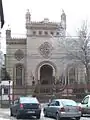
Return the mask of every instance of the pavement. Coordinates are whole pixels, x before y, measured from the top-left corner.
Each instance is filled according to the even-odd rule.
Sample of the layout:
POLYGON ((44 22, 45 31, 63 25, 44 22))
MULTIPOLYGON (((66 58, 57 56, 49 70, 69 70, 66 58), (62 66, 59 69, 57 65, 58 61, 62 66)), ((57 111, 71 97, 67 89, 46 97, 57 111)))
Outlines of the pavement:
MULTIPOLYGON (((10 111, 9 108, 0 108, 0 120, 18 120, 15 117, 10 117, 10 111)), ((43 115, 43 110, 41 114, 41 117, 40 120, 56 120, 52 118, 46 118, 46 117, 44 117, 44 115, 43 115)), ((82 117, 80 120, 90 120, 90 117, 82 117)), ((45 104, 41 104, 42 108, 42 110, 45 104)), ((20 119, 20 120, 30 120, 30 119, 20 119)), ((36 120, 36 119, 33 119, 33 120, 36 120)), ((31 119, 32 120, 32 119, 31 119)))
POLYGON ((0 113, 4 113, 3 112, 7 114, 11 112, 10 111, 9 108, 0 108, 0 113))

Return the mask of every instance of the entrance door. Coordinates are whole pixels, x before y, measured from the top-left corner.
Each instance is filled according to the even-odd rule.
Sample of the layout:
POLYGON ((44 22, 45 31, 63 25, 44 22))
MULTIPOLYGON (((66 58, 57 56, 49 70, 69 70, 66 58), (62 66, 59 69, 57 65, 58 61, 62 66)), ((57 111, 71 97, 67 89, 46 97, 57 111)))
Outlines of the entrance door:
POLYGON ((40 83, 43 84, 52 84, 53 76, 53 70, 51 66, 49 65, 43 65, 40 70, 40 83))

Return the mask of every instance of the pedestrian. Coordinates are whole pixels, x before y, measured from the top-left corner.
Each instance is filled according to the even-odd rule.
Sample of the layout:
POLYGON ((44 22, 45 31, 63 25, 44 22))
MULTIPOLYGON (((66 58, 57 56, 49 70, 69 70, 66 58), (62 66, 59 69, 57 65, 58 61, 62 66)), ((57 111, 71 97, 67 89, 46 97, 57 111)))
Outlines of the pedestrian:
POLYGON ((51 99, 49 99, 49 103, 51 103, 51 99))

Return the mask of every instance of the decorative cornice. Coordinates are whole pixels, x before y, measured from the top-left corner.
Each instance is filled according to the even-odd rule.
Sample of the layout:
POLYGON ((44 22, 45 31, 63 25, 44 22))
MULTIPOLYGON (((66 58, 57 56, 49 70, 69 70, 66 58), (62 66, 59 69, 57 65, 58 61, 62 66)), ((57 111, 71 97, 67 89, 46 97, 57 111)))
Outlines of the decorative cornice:
POLYGON ((11 38, 11 40, 26 40, 26 38, 11 38))
POLYGON ((56 24, 56 25, 61 23, 59 22, 49 22, 45 23, 44 21, 31 21, 30 24, 40 24, 38 25, 43 24, 48 24, 48 25, 52 24, 52 25, 56 24))
POLYGON ((11 44, 26 44, 26 41, 25 43, 23 42, 7 42, 5 43, 10 45, 11 44))
POLYGON ((46 29, 57 29, 58 28, 58 24, 59 25, 61 24, 57 22, 58 23, 54 22, 50 22, 46 23, 42 22, 33 22, 26 24, 26 28, 29 29, 41 29, 39 28, 46 29))
POLYGON ((6 44, 26 44, 26 38, 21 38, 23 39, 19 38, 21 39, 17 38, 19 39, 13 38, 11 39, 6 40, 6 44))
MULTIPOLYGON (((27 37, 35 37, 33 38, 41 37, 52 38, 50 35, 33 35, 27 34, 27 37)), ((52 37, 56 37, 58 36, 54 36, 52 37)))

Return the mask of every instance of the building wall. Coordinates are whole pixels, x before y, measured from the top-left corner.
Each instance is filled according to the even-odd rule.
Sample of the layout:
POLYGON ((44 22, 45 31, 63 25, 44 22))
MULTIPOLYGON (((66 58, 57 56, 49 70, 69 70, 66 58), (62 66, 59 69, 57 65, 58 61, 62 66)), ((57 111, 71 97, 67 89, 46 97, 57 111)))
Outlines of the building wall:
MULTIPOLYGON (((20 63, 21 64, 25 67, 23 68, 26 69, 26 64, 25 66, 26 62, 26 45, 24 41, 27 41, 23 39, 19 39, 20 42, 18 42, 18 39, 14 39, 10 38, 11 39, 7 39, 7 45, 6 60, 6 68, 10 75, 12 81, 13 79, 15 83, 16 82, 15 79, 15 69, 16 65, 20 63), (24 55, 23 59, 19 60, 18 61, 15 57, 16 50, 17 52, 18 50, 22 50, 22 51, 24 55)), ((23 78, 23 84, 24 84, 26 77, 26 75, 24 80, 23 78)))
MULTIPOLYGON (((62 73, 64 70, 64 64, 61 58, 62 58, 62 55, 63 51, 58 51, 61 49, 57 47, 59 46, 58 45, 56 46, 53 45, 51 41, 52 38, 54 42, 57 43, 58 43, 58 38, 53 38, 55 37, 51 38, 50 36, 48 37, 27 37, 27 56, 28 54, 27 61, 27 67, 28 75, 32 75, 30 74, 32 73, 36 80, 36 84, 38 79, 35 73, 38 65, 43 62, 44 64, 44 61, 47 65, 48 60, 50 65, 52 65, 50 62, 54 64, 55 67, 56 65, 57 73, 55 75, 58 79, 59 77, 62 73), (53 48, 51 52, 51 54, 49 58, 47 58, 47 59, 42 56, 39 51, 39 47, 43 44, 45 43, 43 42, 47 42, 51 44, 53 48)), ((30 83, 30 76, 28 76, 27 82, 30 84, 32 84, 32 79, 30 83)))
MULTIPOLYGON (((66 78, 67 73, 66 72, 68 65, 68 64, 72 64, 72 61, 65 61, 62 59, 64 56, 66 51, 65 50, 62 46, 62 40, 66 40, 65 35, 66 35, 66 22, 65 25, 65 26, 62 26, 62 22, 57 23, 51 22, 49 22, 49 20, 44 19, 44 21, 38 22, 32 22, 30 19, 30 13, 27 13, 26 22, 26 28, 27 32, 26 37, 25 39, 17 38, 12 38, 11 35, 11 30, 7 30, 6 33, 7 50, 6 57, 6 66, 7 70, 10 74, 12 81, 13 79, 16 84, 15 78, 16 80, 15 65, 19 63, 23 64, 25 71, 23 82, 23 85, 32 85, 33 78, 33 76, 36 84, 40 78, 40 70, 41 66, 46 65, 50 65, 53 69, 53 74, 55 77, 55 79, 59 79, 59 78, 63 73, 66 78), (17 50, 22 50, 24 54, 24 56, 22 59, 18 60, 15 58, 15 54, 17 50), (46 52, 48 49, 49 54, 46 52), (57 32, 59 32, 59 35, 57 35, 57 32), (41 30, 42 34, 40 34, 40 32, 41 30), (44 32, 48 32, 48 34, 47 34, 44 32), (50 33, 53 32, 53 35, 50 33), (57 29, 58 27, 59 29, 59 30, 57 29), (42 47, 42 51, 41 49, 42 47), (50 47, 47 47, 48 46, 50 47)), ((84 71, 83 71, 80 69, 78 69, 78 75, 75 76, 75 79, 78 79, 79 83, 83 78, 84 81, 84 71)), ((77 72, 75 73, 77 74, 77 72)))

